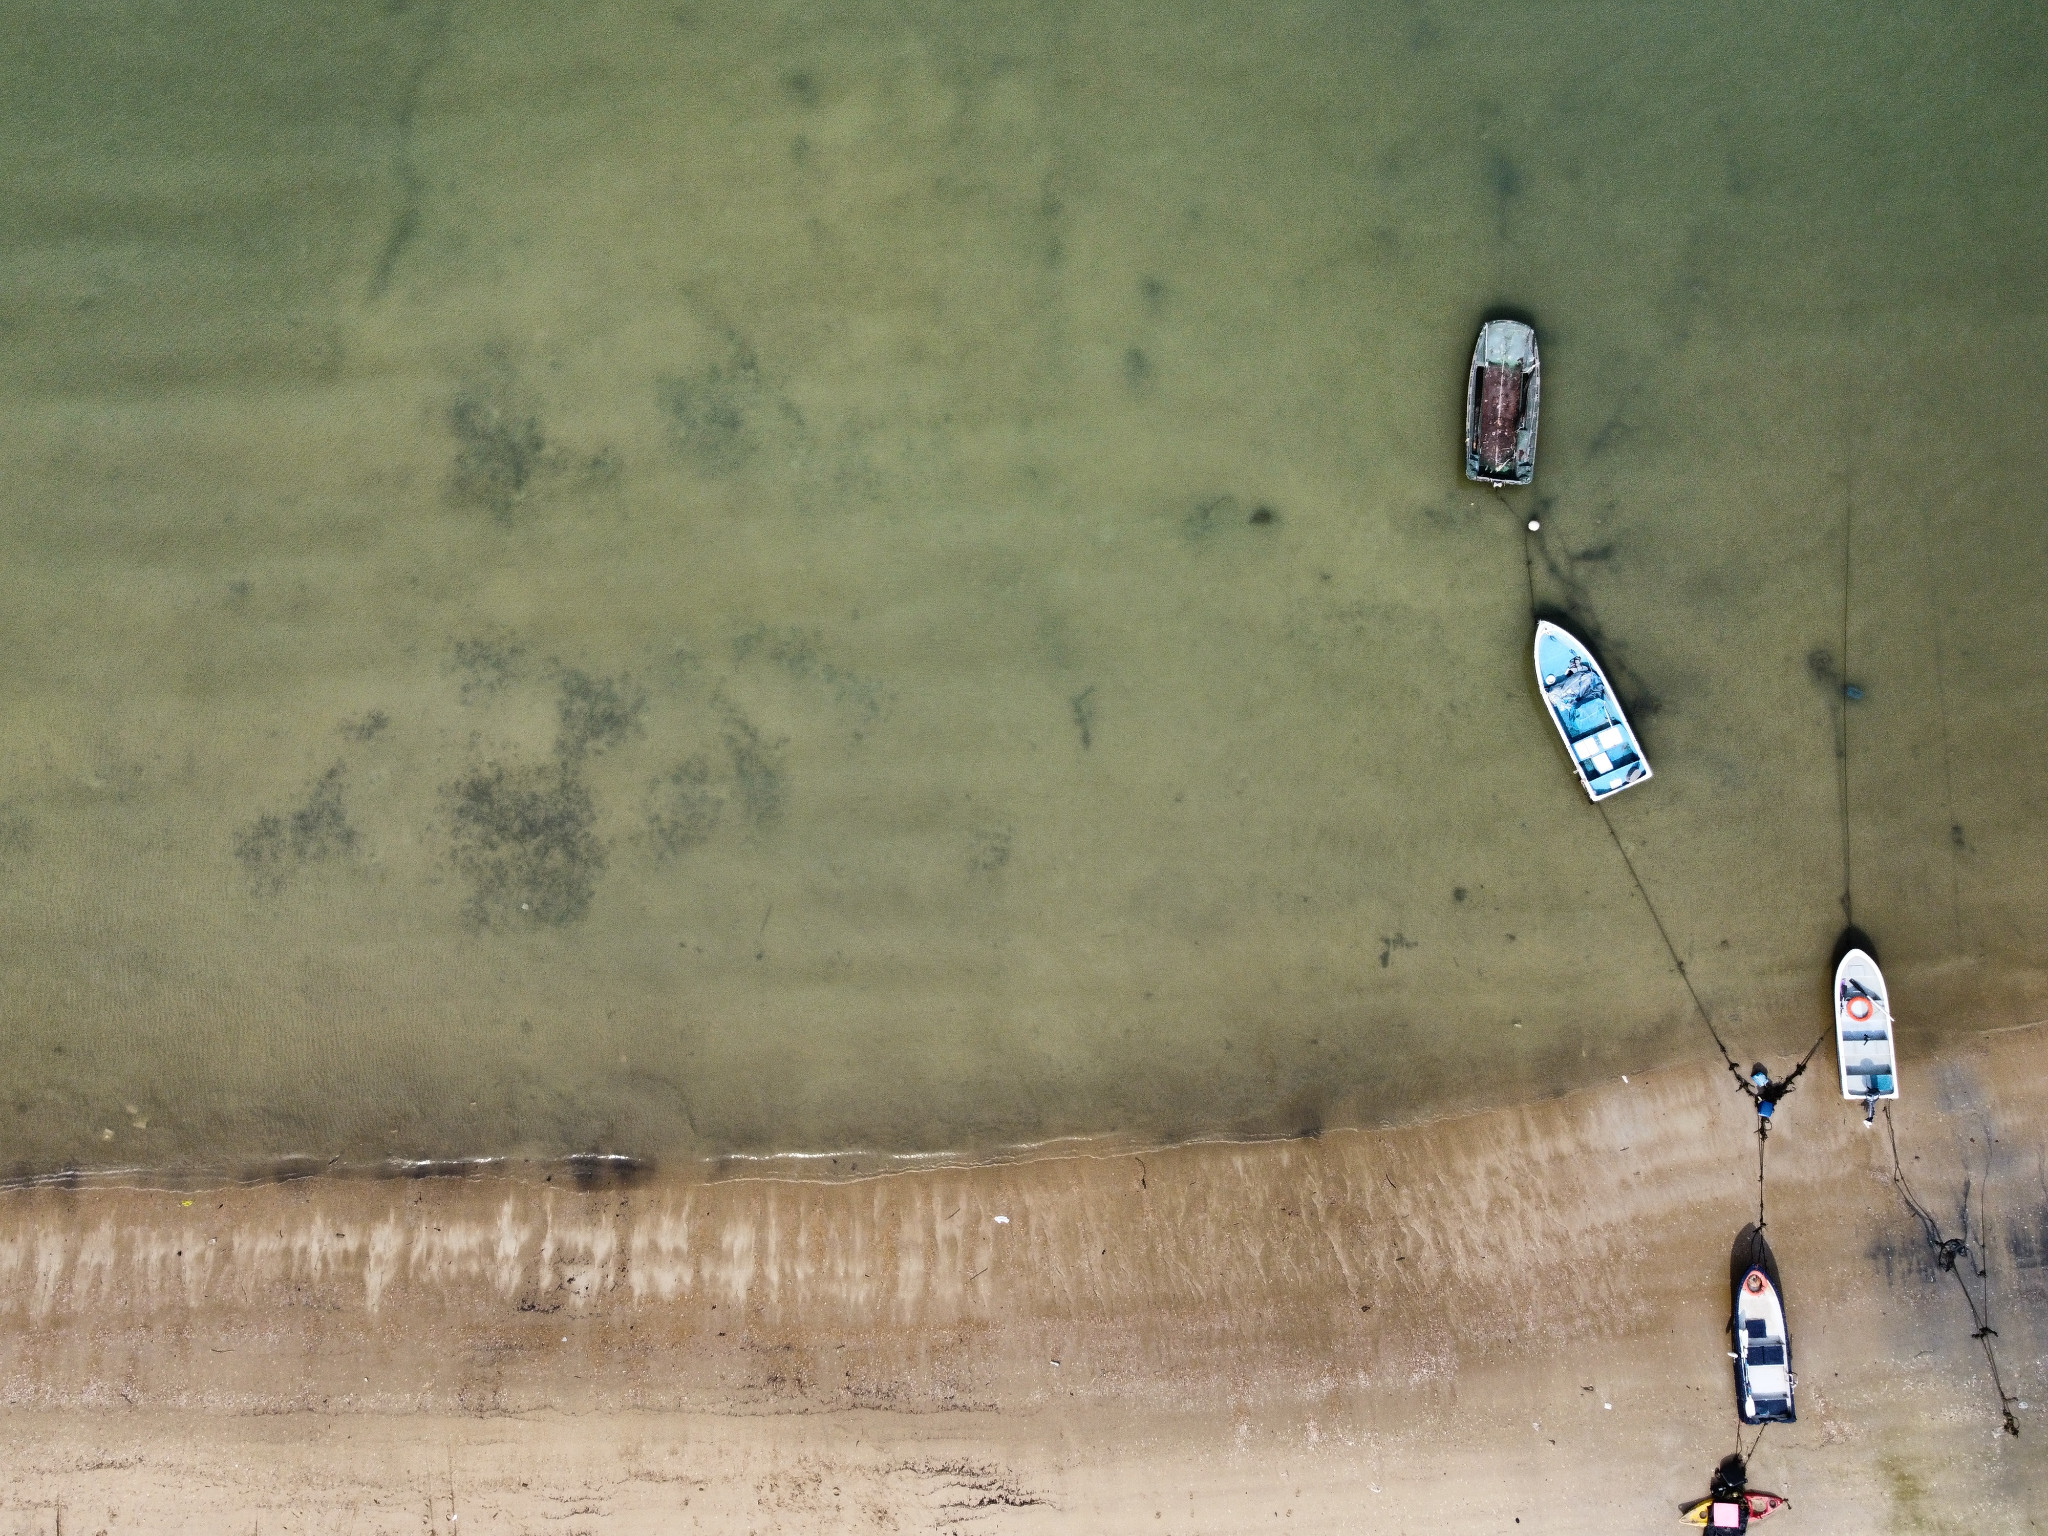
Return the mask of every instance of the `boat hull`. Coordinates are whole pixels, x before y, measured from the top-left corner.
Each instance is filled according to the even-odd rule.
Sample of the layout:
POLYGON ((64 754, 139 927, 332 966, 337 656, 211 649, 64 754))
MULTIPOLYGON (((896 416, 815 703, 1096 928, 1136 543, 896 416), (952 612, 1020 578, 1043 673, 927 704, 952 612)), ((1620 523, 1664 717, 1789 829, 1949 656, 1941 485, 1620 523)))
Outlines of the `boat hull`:
POLYGON ((1580 782, 1590 799, 1597 803, 1653 776, 1638 739, 1596 658, 1583 642, 1550 620, 1537 621, 1533 656, 1539 690, 1580 782))
POLYGON ((1540 411, 1540 355, 1533 327, 1516 320, 1492 320, 1481 326, 1468 375, 1465 440, 1467 478, 1497 488, 1526 485, 1533 480, 1540 411))
POLYGON ((1774 1257, 1760 1230, 1748 1226, 1738 1238, 1731 1264, 1733 1311, 1731 1321, 1738 1414, 1744 1424, 1796 1421, 1793 1372, 1786 1315, 1774 1257))
POLYGON ((1851 948, 1838 964, 1834 979, 1833 998, 1840 1084, 1844 1099, 1862 1102, 1898 1099, 1895 1033, 1885 981, 1874 957, 1861 948, 1851 948))

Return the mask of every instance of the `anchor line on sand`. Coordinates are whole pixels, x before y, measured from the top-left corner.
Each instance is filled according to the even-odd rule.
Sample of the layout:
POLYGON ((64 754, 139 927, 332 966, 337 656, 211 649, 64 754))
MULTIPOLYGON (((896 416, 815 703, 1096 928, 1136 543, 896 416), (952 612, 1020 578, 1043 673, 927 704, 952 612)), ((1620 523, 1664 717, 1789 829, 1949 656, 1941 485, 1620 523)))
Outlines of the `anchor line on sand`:
POLYGON ((1690 977, 1686 967, 1612 822, 1605 805, 1595 805, 1623 862, 1692 1001, 1695 1009, 1738 1083, 1744 1083, 1740 1067, 1720 1035, 1690 977))
POLYGON ((1945 1238, 1938 1222, 1914 1195, 1904 1173, 1897 1146, 1895 1124, 1889 1103, 1884 1108, 1893 1162, 1893 1180, 1932 1248, 1938 1268, 1952 1274, 1964 1295, 1975 1327, 1972 1337, 1982 1344, 1994 1387, 1999 1399, 2004 1431, 2013 1437, 2020 1433, 2013 1410, 2019 1399, 2007 1390, 1991 1342, 1998 1335, 1990 1323, 1990 1289, 1988 1271, 1988 1248, 1981 1231, 1973 1254, 1969 1240, 1966 1181, 1962 1236, 1945 1238), (1958 1261, 1966 1260, 1982 1284, 1982 1302, 1972 1293, 1958 1261))
POLYGON ((1757 1227, 1760 1232, 1766 1227, 1765 1213, 1765 1155, 1767 1144, 1767 1137, 1760 1132, 1758 1138, 1758 1212, 1757 1227))
MULTIPOLYGON (((1660 914, 1615 827, 1605 804, 1595 803, 1598 812, 1696 1010, 1744 1096, 1754 1098, 1757 1093, 1726 1044, 1698 992, 1660 914)), ((1778 1089, 1778 1098, 1789 1092, 1833 1030, 1825 1027, 1778 1089)), ((1524 533, 1523 550, 1531 618, 1537 613, 1532 550, 1534 531, 1524 533)), ((1769 1121, 1760 1115, 1758 1128, 1759 1146, 1759 1228, 1763 1227, 1763 1141, 1767 1138, 1769 1121)), ((1847 774, 1842 779, 1842 810, 1845 859, 1848 843, 1847 774)), ((1845 521, 1844 645, 1847 637, 1847 526, 1845 521)), ((1839 742, 1846 763, 1846 734, 1839 742)), ((1841 730, 1846 731, 1846 717, 1843 713, 1841 730)))
POLYGON ((1842 904, 1846 923, 1853 925, 1853 872, 1850 803, 1849 710, 1851 699, 1849 674, 1854 476, 1854 456, 1850 453, 1845 471, 1842 541, 1841 659, 1835 701, 1837 771, 1843 877, 1842 904))
MULTIPOLYGON (((1754 1099, 1758 1094, 1720 1035, 1681 958, 1658 911, 1617 832, 1604 804, 1596 807, 1648 913, 1695 1008, 1744 1096, 1754 1099)), ((1758 1229, 1765 1227, 1765 1149, 1770 1121, 1760 1114, 1758 1124, 1758 1229)), ((1823 1029, 1790 1074, 1778 1085, 1777 1098, 1789 1093, 1832 1032, 1832 1025, 1823 1029)))
POLYGON ((1538 608, 1535 589, 1533 569, 1532 536, 1530 532, 1525 531, 1522 542, 1530 612, 1533 622, 1538 608))
MULTIPOLYGON (((1758 1214, 1757 1226, 1760 1231, 1765 1227, 1765 1149, 1767 1145, 1770 1120, 1760 1115, 1757 1130, 1759 1167, 1758 1214)), ((1790 1092, 1815 1055, 1833 1031, 1831 1026, 1824 1029, 1792 1071, 1779 1086, 1779 1100, 1790 1092)), ((1748 1086, 1744 1085, 1744 1093, 1754 1095, 1748 1086)))
MULTIPOLYGON (((1697 991, 1652 899, 1612 823, 1606 806, 1597 802, 1595 808, 1599 813, 1642 901, 1700 1017, 1738 1083, 1747 1093, 1748 1085, 1737 1062, 1728 1049, 1697 991)), ((1533 622, 1538 610, 1534 578, 1533 557, 1534 529, 1524 532, 1522 543, 1530 614, 1533 622)))

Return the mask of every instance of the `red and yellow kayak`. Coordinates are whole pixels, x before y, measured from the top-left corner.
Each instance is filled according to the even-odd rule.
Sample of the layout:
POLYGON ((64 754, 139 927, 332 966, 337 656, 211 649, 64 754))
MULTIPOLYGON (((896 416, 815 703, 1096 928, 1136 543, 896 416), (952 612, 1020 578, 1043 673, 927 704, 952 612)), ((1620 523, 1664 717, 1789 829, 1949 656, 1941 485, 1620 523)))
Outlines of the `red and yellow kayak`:
POLYGON ((1709 1497, 1700 1500, 1685 1511, 1682 1518, 1691 1525, 1718 1530, 1740 1531, 1746 1529, 1749 1521, 1765 1519, 1790 1502, 1782 1496, 1760 1491, 1746 1491, 1741 1494, 1722 1498, 1709 1497))

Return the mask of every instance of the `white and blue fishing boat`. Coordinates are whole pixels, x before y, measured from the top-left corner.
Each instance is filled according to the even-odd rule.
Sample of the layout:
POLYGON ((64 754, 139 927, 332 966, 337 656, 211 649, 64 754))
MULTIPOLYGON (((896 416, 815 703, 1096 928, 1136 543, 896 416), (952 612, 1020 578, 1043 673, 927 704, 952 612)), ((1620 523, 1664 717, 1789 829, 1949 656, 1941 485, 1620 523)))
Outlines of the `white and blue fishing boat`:
POLYGON ((1653 775, 1606 676, 1585 644, 1550 620, 1538 620, 1534 645, 1535 668, 1542 695, 1582 784, 1591 799, 1597 803, 1653 775))
POLYGON ((1731 1326, 1739 1416, 1743 1423, 1795 1422, 1794 1387, 1786 1314, 1775 1259, 1761 1231, 1752 1226, 1739 1235, 1731 1264, 1734 1298, 1731 1326))
POLYGON ((1898 1099, 1895 1040, 1886 984, 1874 956, 1859 947, 1851 947, 1838 963, 1834 983, 1834 1007, 1839 1069, 1843 1098, 1864 1102, 1866 1126, 1873 1123, 1877 1101, 1898 1099))

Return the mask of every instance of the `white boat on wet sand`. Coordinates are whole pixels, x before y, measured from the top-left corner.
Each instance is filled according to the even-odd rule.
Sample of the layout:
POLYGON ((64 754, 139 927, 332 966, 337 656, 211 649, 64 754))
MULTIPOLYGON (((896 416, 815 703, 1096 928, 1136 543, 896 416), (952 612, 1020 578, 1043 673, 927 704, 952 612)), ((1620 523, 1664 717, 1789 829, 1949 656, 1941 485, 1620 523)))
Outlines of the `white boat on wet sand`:
POLYGON ((1885 980, 1874 956, 1859 947, 1850 948, 1837 965, 1834 981, 1834 1011, 1839 1069, 1843 1098, 1865 1103, 1865 1125, 1873 1122, 1877 1101, 1898 1099, 1893 1022, 1885 980))
POLYGON ((1540 404, 1540 360, 1534 328, 1520 321, 1502 319, 1485 322, 1478 334, 1468 377, 1465 441, 1467 477, 1495 488, 1526 485, 1533 480, 1540 404))
POLYGON ((1652 777, 1652 771, 1603 671, 1585 643, 1550 620, 1537 621, 1534 646, 1535 669, 1542 695, 1584 789, 1596 803, 1652 777))
POLYGON ((1744 1424, 1796 1421, 1793 1397, 1796 1383, 1792 1370, 1787 1321, 1775 1258, 1760 1230, 1749 1226, 1738 1237, 1732 1268, 1734 1303, 1731 1324, 1739 1416, 1744 1424))

